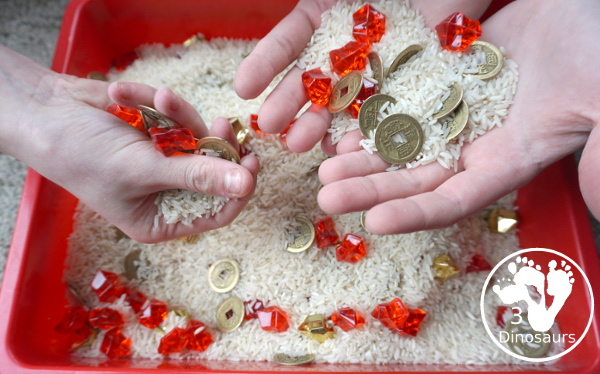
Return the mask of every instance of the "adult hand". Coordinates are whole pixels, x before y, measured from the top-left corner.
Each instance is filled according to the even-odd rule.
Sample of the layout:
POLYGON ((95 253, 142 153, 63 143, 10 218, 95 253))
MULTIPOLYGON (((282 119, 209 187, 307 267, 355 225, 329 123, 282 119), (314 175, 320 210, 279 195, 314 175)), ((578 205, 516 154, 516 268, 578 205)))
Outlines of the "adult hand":
POLYGON ((600 165, 597 161, 600 156, 600 132, 597 125, 600 120, 600 76, 589 69, 600 58, 600 48, 594 37, 600 34, 600 4, 592 0, 564 1, 549 1, 521 0, 510 4, 483 24, 483 39, 505 48, 518 65, 520 78, 513 104, 501 128, 496 128, 463 148, 458 173, 443 168, 436 163, 409 170, 384 172, 388 165, 377 156, 363 151, 350 152, 326 161, 319 170, 320 177, 325 186, 319 193, 319 204, 326 212, 340 214, 369 209, 366 219, 366 227, 375 234, 403 233, 447 226, 483 208, 502 196, 525 184, 548 165, 585 145, 579 168, 581 189, 588 206, 596 216, 600 216, 600 165))
POLYGON ((228 225, 239 213, 254 191, 259 164, 255 156, 246 156, 240 165, 214 157, 183 154, 166 157, 155 148, 147 136, 105 110, 112 102, 131 107, 142 104, 154 107, 192 131, 196 137, 211 135, 224 137, 236 145, 231 127, 226 119, 217 119, 209 132, 201 118, 192 106, 166 89, 157 90, 145 85, 121 82, 111 84, 54 73, 10 50, 0 46, 0 95, 3 99, 0 103, 0 150, 21 160, 47 178, 62 186, 134 239, 145 242, 154 242, 182 237, 228 225), (158 192, 174 187, 234 199, 229 201, 219 213, 209 218, 196 219, 190 227, 182 224, 166 224, 162 219, 157 227, 153 227, 157 209, 154 202, 158 192))
MULTIPOLYGON (((252 52, 242 63, 238 69, 235 81, 235 89, 239 96, 245 99, 253 98, 259 95, 273 79, 295 60, 306 46, 314 32, 320 26, 322 13, 332 7, 337 2, 334 0, 301 0, 292 12, 287 16, 264 38, 260 41, 252 52)), ((308 98, 301 81, 302 70, 294 66, 286 75, 264 102, 258 114, 259 127, 264 131, 270 133, 279 133, 295 118, 299 111, 307 102, 308 98)), ((294 152, 303 152, 311 149, 325 136, 327 128, 331 125, 332 116, 324 106, 312 105, 305 113, 301 115, 287 134, 286 142, 289 149, 294 152)), ((491 0, 453 0, 449 1, 415 0, 410 3, 424 15, 427 26, 432 27, 454 12, 459 11, 471 18, 479 18, 487 8, 491 0)), ((326 153, 333 154, 335 150, 328 138, 324 140, 323 148, 326 153)))

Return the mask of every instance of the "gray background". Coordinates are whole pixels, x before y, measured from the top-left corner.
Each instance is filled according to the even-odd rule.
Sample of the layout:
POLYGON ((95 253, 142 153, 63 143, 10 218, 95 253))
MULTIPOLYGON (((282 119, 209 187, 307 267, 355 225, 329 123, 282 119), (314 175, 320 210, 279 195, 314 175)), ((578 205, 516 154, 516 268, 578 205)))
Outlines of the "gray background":
MULTIPOLYGON (((50 66, 64 10, 69 0, 0 0, 0 43, 24 55, 45 66, 50 66)), ((1 280, 17 211, 25 174, 25 165, 11 157, 0 153, 0 280, 1 280)), ((600 225, 597 220, 591 218, 595 236, 596 246, 600 250, 600 225)))

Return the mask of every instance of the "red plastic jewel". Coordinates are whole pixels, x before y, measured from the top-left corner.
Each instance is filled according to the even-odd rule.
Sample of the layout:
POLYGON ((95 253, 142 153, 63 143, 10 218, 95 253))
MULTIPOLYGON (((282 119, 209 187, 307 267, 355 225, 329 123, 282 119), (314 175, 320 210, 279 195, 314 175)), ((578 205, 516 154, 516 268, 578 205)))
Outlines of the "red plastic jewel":
POLYGON ((106 111, 116 116, 124 121, 128 123, 140 131, 146 134, 146 130, 140 113, 138 110, 114 104, 108 107, 106 111))
POLYGON ((213 342, 213 338, 211 334, 207 331, 203 323, 193 319, 188 322, 188 326, 186 330, 188 337, 186 348, 196 351, 201 352, 205 351, 213 342))
POLYGON ((154 298, 149 301, 142 307, 141 313, 138 317, 138 320, 140 323, 148 328, 153 329, 159 326, 166 318, 168 313, 167 310, 167 304, 154 298))
POLYGON ((337 232, 336 232, 333 220, 331 217, 327 217, 315 223, 316 242, 318 248, 323 248, 329 246, 336 245, 340 243, 340 238, 337 232))
POLYGON ((340 245, 336 249, 336 257, 337 261, 344 262, 355 263, 362 259, 366 254, 366 250, 364 244, 364 240, 359 236, 352 234, 346 234, 343 240, 340 245))
POLYGON ((511 308, 507 306, 498 306, 497 308, 496 321, 498 326, 504 329, 506 322, 507 321, 511 319, 513 314, 511 308))
POLYGON ((370 49, 370 45, 368 44, 355 41, 351 41, 341 48, 329 52, 332 71, 342 76, 354 70, 363 70, 366 66, 366 56, 370 49))
POLYGON ((471 258, 466 270, 467 273, 471 272, 482 271, 491 270, 492 268, 491 266, 483 256, 479 254, 474 254, 471 258))
POLYGON ((188 332, 184 329, 175 327, 169 332, 161 338, 160 343, 158 349, 158 353, 166 356, 172 353, 179 353, 186 347, 188 340, 188 332))
POLYGON ((120 296, 122 291, 121 287, 119 283, 119 278, 117 274, 101 270, 99 269, 91 283, 91 288, 95 291, 98 296, 98 299, 102 302, 107 302, 109 303, 114 301, 120 296))
POLYGON ((122 316, 118 311, 110 308, 96 308, 89 311, 89 322, 92 327, 99 328, 104 330, 108 330, 114 327, 121 326, 125 323, 122 316))
POLYGON ((287 319, 287 315, 279 308, 275 306, 272 306, 256 312, 257 316, 260 325, 263 330, 271 332, 285 332, 289 327, 289 323, 287 319))
POLYGON ((331 84, 332 79, 323 73, 320 68, 315 68, 315 69, 302 73, 302 81, 312 104, 327 105, 333 88, 331 84))
POLYGON ((250 114, 250 125, 251 129, 257 133, 257 134, 262 132, 259 127, 258 124, 258 115, 256 114, 250 114))
POLYGON ((81 306, 75 306, 71 307, 65 307, 65 314, 61 320, 55 328, 57 332, 64 335, 76 332, 87 326, 88 320, 88 311, 81 306))
POLYGON ((245 310, 245 314, 244 318, 245 320, 249 320, 256 319, 257 317, 257 312, 264 309, 265 307, 264 303, 261 300, 257 299, 256 300, 246 301, 244 302, 245 310))
POLYGON ((143 293, 126 286, 122 288, 122 293, 126 294, 125 299, 129 304, 135 313, 139 313, 142 307, 147 299, 143 293))
POLYGON ((378 92, 376 84, 371 81, 367 79, 363 78, 363 85, 356 98, 352 102, 345 110, 348 113, 354 118, 357 119, 358 117, 360 108, 366 99, 378 92))
POLYGON ((435 27, 442 47, 447 50, 457 52, 461 52, 465 50, 476 40, 481 36, 481 31, 480 22, 477 20, 472 20, 468 18, 462 13, 456 12, 444 20, 435 27))
POLYGON ((357 41, 371 44, 379 41, 385 32, 385 15, 373 8, 370 4, 367 4, 354 13, 353 17, 354 23, 353 32, 353 36, 357 41))
POLYGON ((119 57, 115 58, 112 62, 112 66, 114 66, 118 71, 122 71, 124 70, 130 65, 138 58, 138 54, 134 51, 130 51, 130 52, 124 54, 119 57))
POLYGON ((100 351, 110 358, 114 359, 115 358, 124 357, 130 355, 131 344, 131 340, 123 335, 120 327, 116 327, 106 332, 106 333, 101 344, 100 351))
POLYGON ((331 317, 331 321, 336 325, 340 327, 344 331, 349 331, 353 329, 362 327, 365 322, 364 317, 358 312, 351 308, 342 308, 332 313, 331 317))
POLYGON ((383 325, 396 332, 400 333, 409 315, 409 310, 402 302, 399 298, 396 298, 387 303, 377 305, 370 315, 382 322, 383 325))
POLYGON ((284 130, 282 130, 279 134, 284 142, 286 142, 287 138, 287 134, 296 121, 296 119, 293 119, 284 130))
POLYGON ((147 130, 156 148, 166 156, 170 156, 175 153, 178 152, 194 150, 196 146, 196 141, 191 131, 185 128, 164 128, 154 127, 147 130))
POLYGON ((420 309, 410 309, 408 318, 406 320, 402 329, 403 334, 404 333, 412 336, 416 336, 418 332, 421 323, 427 314, 424 310, 420 309))

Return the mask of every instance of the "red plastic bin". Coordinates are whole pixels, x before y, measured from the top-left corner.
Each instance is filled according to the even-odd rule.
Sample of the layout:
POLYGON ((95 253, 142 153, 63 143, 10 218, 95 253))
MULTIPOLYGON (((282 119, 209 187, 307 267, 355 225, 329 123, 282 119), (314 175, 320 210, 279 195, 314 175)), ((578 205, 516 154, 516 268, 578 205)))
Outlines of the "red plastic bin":
MULTIPOLYGON (((52 330, 64 313, 66 286, 61 282, 68 238, 72 230, 72 218, 77 201, 72 195, 30 169, 26 180, 0 295, 0 372, 7 373, 51 372, 56 373, 121 373, 144 372, 176 373, 183 370, 201 373, 339 372, 386 373, 421 371, 486 372, 492 371, 509 372, 554 371, 573 373, 600 373, 600 311, 596 308, 593 323, 585 339, 571 352, 552 365, 521 367, 502 365, 478 366, 460 365, 349 365, 319 364, 297 367, 284 367, 264 362, 194 361, 128 359, 123 360, 91 359, 73 361, 65 338, 52 330)), ((57 71, 84 77, 91 71, 106 72, 114 59, 145 43, 180 43, 195 34, 202 33, 207 37, 258 38, 263 36, 294 7, 296 0, 180 0, 176 1, 146 0, 75 0, 67 7, 52 68, 57 71)), ((570 157, 550 167, 529 184, 520 190, 518 200, 522 222, 519 234, 522 248, 545 247, 565 253, 583 268, 596 292, 600 292, 600 266, 585 207, 579 192, 574 158, 570 157)), ((590 301, 583 292, 575 292, 579 310, 570 310, 571 319, 577 318, 580 310, 590 310, 590 301)), ((497 9, 508 1, 496 1, 491 8, 497 9)), ((558 324, 569 323, 564 317, 558 324)))

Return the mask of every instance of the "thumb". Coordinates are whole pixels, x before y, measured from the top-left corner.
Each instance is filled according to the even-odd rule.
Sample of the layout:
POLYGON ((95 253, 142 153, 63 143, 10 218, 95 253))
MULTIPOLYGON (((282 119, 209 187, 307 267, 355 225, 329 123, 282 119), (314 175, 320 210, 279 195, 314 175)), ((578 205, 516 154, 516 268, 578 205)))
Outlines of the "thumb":
POLYGON ((578 167, 579 175, 580 189, 585 202, 589 209, 596 218, 600 220, 600 165, 597 161, 600 156, 600 128, 596 126, 590 135, 583 151, 578 167))

